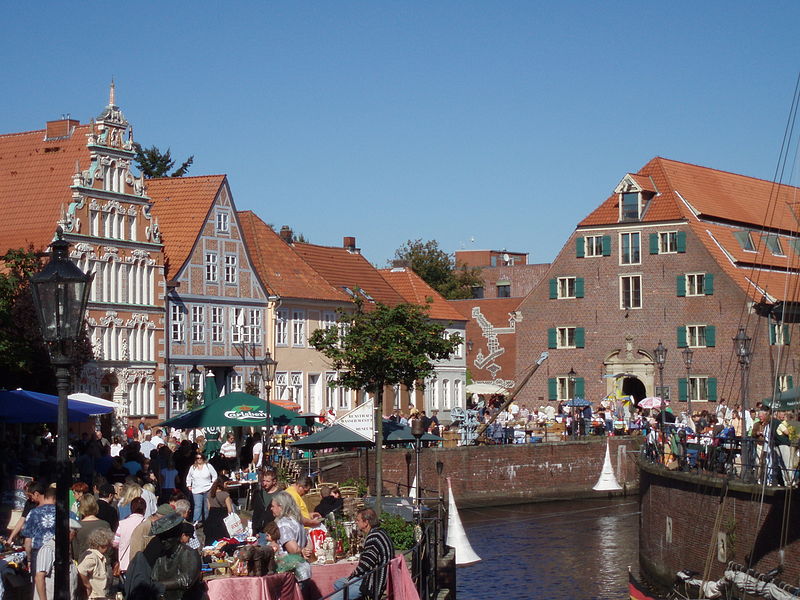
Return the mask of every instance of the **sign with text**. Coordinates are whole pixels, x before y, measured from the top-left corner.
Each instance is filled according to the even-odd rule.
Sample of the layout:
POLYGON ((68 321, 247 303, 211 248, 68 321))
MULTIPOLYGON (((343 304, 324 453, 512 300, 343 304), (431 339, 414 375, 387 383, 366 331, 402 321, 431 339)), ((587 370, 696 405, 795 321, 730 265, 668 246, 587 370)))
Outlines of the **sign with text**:
POLYGON ((370 399, 347 413, 336 419, 335 422, 368 439, 373 442, 375 441, 374 420, 374 401, 370 399))

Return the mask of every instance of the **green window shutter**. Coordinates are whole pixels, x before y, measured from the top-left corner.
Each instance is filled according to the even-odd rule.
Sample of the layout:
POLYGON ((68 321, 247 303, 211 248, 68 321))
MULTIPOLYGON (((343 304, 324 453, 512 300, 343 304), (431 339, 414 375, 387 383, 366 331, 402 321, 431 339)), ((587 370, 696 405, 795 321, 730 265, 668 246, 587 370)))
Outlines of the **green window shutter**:
POLYGON ((583 258, 585 255, 585 246, 584 237, 580 236, 576 238, 576 258, 583 258))
POLYGON ((717 379, 713 377, 709 377, 707 380, 708 398, 708 402, 717 402, 717 379))
POLYGON ((687 347, 686 334, 686 329, 683 325, 676 328, 677 336, 677 347, 682 348, 687 347))
POLYGON ((659 233, 650 233, 649 242, 649 251, 650 255, 659 253, 659 233))
POLYGON ((686 253, 686 232, 682 231, 678 231, 676 236, 677 244, 677 251, 680 253, 686 253))
POLYGON ((575 379, 575 397, 585 397, 585 385, 584 378, 579 377, 575 379))
POLYGON ((577 327, 575 330, 575 344, 577 348, 585 348, 585 328, 581 327, 577 327))
POLYGON ((771 345, 775 345, 776 341, 776 330, 777 324, 773 323, 770 323, 768 328, 769 332, 769 344, 771 345))
POLYGON ((792 389, 793 387, 793 377, 794 376, 791 375, 787 376, 787 382, 789 389, 792 389))
POLYGON ((577 298, 584 298, 584 278, 577 277, 575 281, 575 294, 577 298))
POLYGON ((678 394, 680 402, 687 402, 688 397, 688 393, 687 378, 678 378, 678 394))
POLYGON ((685 297, 686 293, 686 280, 685 275, 681 274, 676 276, 677 296, 681 297, 685 297))
POLYGON ((548 344, 548 348, 553 349, 557 347, 556 340, 556 328, 550 328, 547 330, 548 344))
POLYGON ((602 246, 603 256, 611 256, 611 235, 603 235, 602 238, 602 246))
POLYGON ((705 295, 713 295, 714 291, 714 277, 713 273, 706 273, 704 279, 704 291, 705 295))
POLYGON ((707 347, 715 347, 716 330, 715 326, 706 326, 705 331, 705 341, 707 347))
POLYGON ((790 333, 790 329, 788 325, 784 325, 782 326, 783 330, 784 337, 783 337, 785 346, 790 344, 790 339, 791 335, 790 333))
POLYGON ((550 279, 549 281, 549 285, 550 299, 556 299, 557 297, 557 280, 555 279, 550 279))
POLYGON ((548 378, 548 400, 557 400, 557 380, 554 378, 548 378))

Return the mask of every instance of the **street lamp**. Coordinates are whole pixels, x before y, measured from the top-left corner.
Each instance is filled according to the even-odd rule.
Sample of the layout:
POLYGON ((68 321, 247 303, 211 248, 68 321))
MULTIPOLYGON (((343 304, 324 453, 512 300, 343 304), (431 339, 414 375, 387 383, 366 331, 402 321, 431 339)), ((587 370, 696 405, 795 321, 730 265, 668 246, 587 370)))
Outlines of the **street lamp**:
POLYGON ((734 347, 740 367, 741 377, 740 401, 742 413, 742 418, 741 420, 743 429, 742 434, 743 477, 745 481, 752 481, 753 459, 754 458, 751 454, 751 441, 748 436, 747 427, 748 400, 747 393, 748 376, 752 355, 751 338, 746 335, 746 331, 744 327, 740 327, 736 335, 733 339, 734 347))
POLYGON ((263 373, 262 377, 264 381, 267 409, 267 438, 265 446, 267 450, 268 464, 271 464, 272 457, 271 450, 271 434, 272 430, 271 415, 271 404, 270 400, 271 390, 271 386, 274 379, 278 363, 273 359, 269 350, 266 350, 265 357, 263 361, 263 373))
POLYGON ((189 373, 190 377, 191 387, 196 391, 198 391, 199 387, 200 378, 202 373, 197 367, 197 365, 193 365, 193 366, 189 373))
POLYGON ((665 364, 667 352, 667 348, 663 346, 663 345, 660 339, 658 344, 654 351, 655 359, 659 372, 659 380, 661 404, 661 426, 663 432, 664 426, 664 416, 666 400, 664 397, 664 387, 663 372, 665 364))
POLYGON ((415 523, 420 524, 421 520, 421 496, 420 492, 422 488, 421 484, 420 473, 421 437, 424 435, 425 431, 422 419, 418 416, 417 418, 411 420, 411 426, 412 434, 415 440, 415 453, 416 457, 415 470, 415 479, 416 483, 415 490, 416 497, 414 500, 414 511, 415 523))
POLYGON ((576 376, 577 375, 573 368, 571 368, 567 375, 568 375, 567 395, 572 401, 572 411, 573 421, 572 425, 573 429, 573 439, 577 439, 577 430, 578 426, 577 421, 575 414, 575 400, 574 395, 576 376))
POLYGON ((63 230, 59 227, 56 233, 57 239, 51 243, 51 259, 42 270, 30 277, 33 300, 43 337, 49 351, 52 364, 56 366, 56 381, 58 393, 57 482, 56 522, 55 527, 55 599, 67 600, 69 596, 69 537, 68 494, 71 483, 71 472, 68 454, 68 396, 70 384, 69 368, 72 364, 75 344, 81 333, 93 275, 84 273, 68 257, 69 243, 63 239, 63 230))
POLYGON ((681 353, 685 366, 687 375, 686 379, 687 385, 687 409, 691 423, 690 424, 694 430, 692 404, 692 393, 691 378, 690 378, 693 359, 693 350, 687 346, 681 353))

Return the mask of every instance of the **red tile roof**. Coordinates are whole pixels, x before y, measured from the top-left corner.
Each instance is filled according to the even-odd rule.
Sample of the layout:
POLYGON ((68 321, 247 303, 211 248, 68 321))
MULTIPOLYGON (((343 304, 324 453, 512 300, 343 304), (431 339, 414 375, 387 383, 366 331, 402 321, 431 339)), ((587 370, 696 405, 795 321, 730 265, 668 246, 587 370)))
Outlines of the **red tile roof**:
POLYGON ((0 220, 0 249, 27 247, 32 243, 37 250, 45 248, 53 238, 62 207, 66 208, 71 200, 72 177, 76 170, 76 161, 81 170, 89 167, 89 156, 86 135, 90 129, 88 125, 78 125, 69 138, 46 141, 46 130, 0 135, 0 210, 3 216, 0 220))
MULTIPOLYGON (((782 273, 765 269, 796 269, 800 267, 800 254, 788 241, 798 235, 798 222, 791 210, 796 203, 800 188, 775 183, 695 165, 657 157, 646 164, 634 177, 637 183, 652 178, 658 191, 650 200, 641 218, 642 223, 671 221, 686 222, 726 273, 749 295, 759 301, 765 291, 775 299, 796 299, 797 273, 788 278, 782 273), (774 255, 766 246, 764 232, 780 232, 783 256, 774 255), (756 252, 746 252, 733 234, 739 231, 751 231, 756 252)), ((612 226, 618 223, 618 197, 614 194, 579 223, 578 227, 612 226)))
POLYGON ((351 298, 342 290, 333 287, 298 255, 294 248, 282 240, 278 234, 251 211, 239 211, 238 214, 243 236, 246 242, 255 268, 271 293, 286 298, 296 298, 350 302, 351 298))
POLYGON ((429 285, 410 268, 397 268, 393 269, 381 269, 380 272, 393 288, 401 294, 407 302, 424 306, 430 298, 429 315, 432 319, 465 321, 460 313, 451 306, 445 298, 429 285))
POLYGON ((504 327, 508 326, 509 320, 509 315, 517 310, 525 298, 519 297, 514 298, 467 299, 459 300, 451 300, 447 302, 465 318, 471 321, 473 307, 479 307, 483 315, 491 322, 494 327, 504 327))
POLYGON ((323 246, 301 243, 294 243, 294 249, 307 263, 331 285, 338 289, 348 288, 352 290, 358 288, 362 290, 377 302, 392 306, 405 302, 404 298, 383 278, 379 271, 358 252, 352 252, 345 248, 323 246))
POLYGON ((189 258, 192 250, 201 233, 217 195, 226 178, 225 174, 193 177, 172 177, 151 179, 146 181, 146 193, 153 201, 152 215, 158 222, 164 246, 165 262, 165 279, 173 278, 189 258))

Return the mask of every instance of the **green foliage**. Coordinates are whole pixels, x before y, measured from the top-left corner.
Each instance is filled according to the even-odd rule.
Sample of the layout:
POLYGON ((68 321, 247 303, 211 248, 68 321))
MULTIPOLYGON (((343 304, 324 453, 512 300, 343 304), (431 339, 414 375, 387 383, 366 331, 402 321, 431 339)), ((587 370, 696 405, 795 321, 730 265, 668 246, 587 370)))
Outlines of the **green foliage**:
POLYGON ((180 167, 171 173, 168 172, 174 167, 175 160, 171 157, 171 153, 169 148, 163 154, 155 145, 145 149, 138 143, 134 143, 135 155, 134 159, 139 170, 145 178, 165 177, 169 175, 171 177, 180 177, 185 176, 193 162, 193 155, 183 162, 180 167))
POLYGON ((247 394, 258 397, 260 392, 258 384, 253 381, 248 381, 245 383, 244 392, 247 394))
POLYGON ((184 395, 186 402, 186 410, 192 410, 200 406, 200 392, 194 388, 191 387, 184 390, 184 395))
POLYGON ((434 369, 433 361, 448 358, 462 340, 458 334, 445 335, 445 327, 430 320, 428 316, 428 307, 405 303, 392 307, 378 303, 366 312, 362 299, 356 298, 356 312, 349 313, 339 310, 339 324, 325 329, 317 329, 309 339, 310 345, 330 359, 332 368, 339 371, 338 384, 354 390, 368 389, 373 390, 400 383, 410 387, 432 374, 434 369))
POLYGON ((453 257, 447 253, 441 250, 436 239, 424 242, 420 239, 408 241, 395 251, 395 260, 404 261, 418 275, 427 283, 447 299, 466 299, 472 297, 472 287, 482 285, 479 268, 462 265, 456 265, 453 257))
POLYGON ((396 551, 406 551, 415 545, 414 524, 405 521, 402 517, 385 512, 381 514, 380 521, 381 526, 391 538, 396 551))
POLYGON ((366 496, 368 492, 368 488, 366 478, 362 477, 354 477, 348 479, 341 484, 343 486, 347 486, 356 487, 358 496, 362 497, 366 496))

